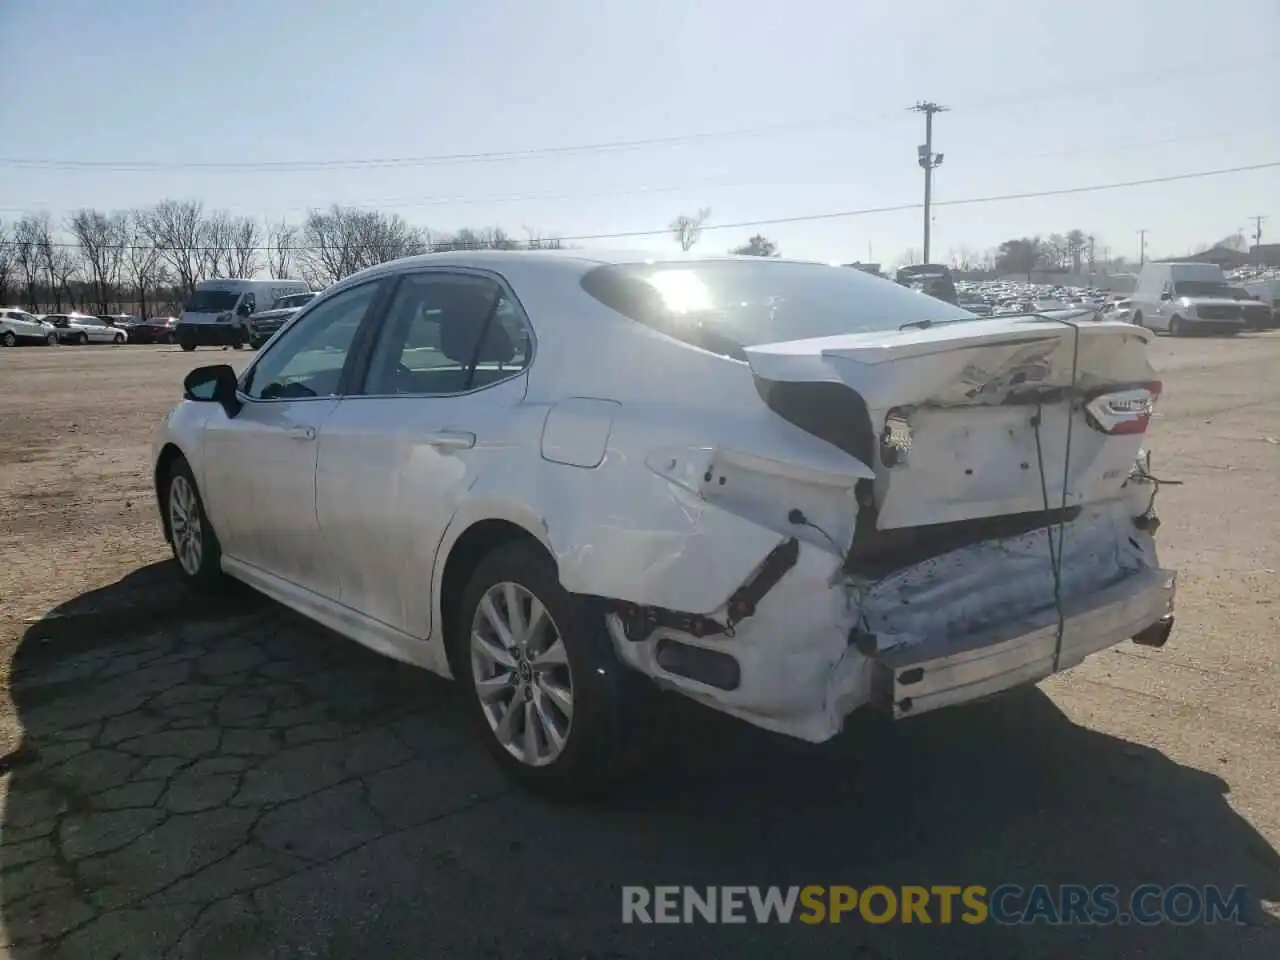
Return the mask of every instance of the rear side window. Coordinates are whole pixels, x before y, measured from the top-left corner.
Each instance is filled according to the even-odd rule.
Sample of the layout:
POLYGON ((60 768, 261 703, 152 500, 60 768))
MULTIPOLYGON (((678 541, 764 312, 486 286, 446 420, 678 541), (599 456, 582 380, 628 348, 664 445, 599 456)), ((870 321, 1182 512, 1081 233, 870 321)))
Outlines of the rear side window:
POLYGON ((514 377, 528 367, 530 338, 523 318, 499 284, 482 277, 431 272, 405 275, 387 311, 370 364, 364 391, 369 396, 415 395, 447 395, 461 393, 514 377))
POLYGON ((967 311, 853 268, 762 259, 754 260, 699 260, 607 265, 593 269, 582 278, 582 288, 592 297, 622 315, 698 347, 743 360, 743 348, 771 343, 895 329, 905 323, 927 320, 977 319, 967 311))

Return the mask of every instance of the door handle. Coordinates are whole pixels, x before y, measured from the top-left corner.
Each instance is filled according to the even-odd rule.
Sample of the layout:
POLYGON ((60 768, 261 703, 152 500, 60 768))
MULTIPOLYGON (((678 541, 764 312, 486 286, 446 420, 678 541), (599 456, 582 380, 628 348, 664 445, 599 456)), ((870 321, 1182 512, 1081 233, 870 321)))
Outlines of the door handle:
POLYGON ((426 434, 421 440, 428 445, 440 449, 469 449, 474 447, 476 442, 475 434, 463 431, 443 430, 426 434))
POLYGON ((297 426, 288 429, 287 436, 291 439, 302 441, 311 441, 315 439, 317 435, 316 429, 311 426, 297 426))

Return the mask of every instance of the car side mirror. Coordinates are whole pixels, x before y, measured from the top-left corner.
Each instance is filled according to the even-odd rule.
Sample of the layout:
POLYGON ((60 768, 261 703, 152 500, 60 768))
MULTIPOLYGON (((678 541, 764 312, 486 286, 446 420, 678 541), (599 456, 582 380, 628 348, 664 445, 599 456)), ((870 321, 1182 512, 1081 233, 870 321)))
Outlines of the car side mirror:
POLYGON ((184 399, 196 402, 211 402, 220 404, 229 418, 235 417, 240 411, 242 405, 237 395, 237 379, 235 371, 230 365, 220 364, 200 367, 191 371, 184 380, 184 399))
POLYGON ((237 315, 242 316, 249 316, 252 311, 249 303, 245 302, 242 302, 237 306, 236 311, 237 315))
POLYGON ((1173 299, 1173 295, 1170 291, 1162 292, 1160 300, 1164 301, 1170 301, 1173 299))

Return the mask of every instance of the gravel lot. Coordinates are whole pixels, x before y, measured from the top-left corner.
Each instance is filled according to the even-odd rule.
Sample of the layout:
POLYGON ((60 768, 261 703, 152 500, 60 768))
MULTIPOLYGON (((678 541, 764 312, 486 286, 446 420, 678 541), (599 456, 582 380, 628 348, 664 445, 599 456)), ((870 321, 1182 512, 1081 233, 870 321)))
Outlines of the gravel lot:
POLYGON ((1280 957, 1280 673, 1275 652, 1280 611, 1280 333, 1221 339, 1159 340, 1152 349, 1166 386, 1154 440, 1156 474, 1184 482, 1161 491, 1163 560, 1181 570, 1177 629, 1165 650, 1121 647, 1035 689, 897 725, 859 717, 837 742, 818 748, 782 740, 676 702, 654 735, 666 747, 649 775, 605 807, 553 806, 508 787, 464 730, 451 685, 369 653, 261 599, 198 606, 174 587, 148 477, 150 435, 192 366, 250 355, 154 346, 0 350, 0 633, 5 699, 1 716, 0 955, 8 957, 835 957, 1280 957), (619 888, 625 884, 1001 884, 1006 883, 1245 883, 1251 892, 1246 926, 1072 928, 908 925, 623 927, 619 888))

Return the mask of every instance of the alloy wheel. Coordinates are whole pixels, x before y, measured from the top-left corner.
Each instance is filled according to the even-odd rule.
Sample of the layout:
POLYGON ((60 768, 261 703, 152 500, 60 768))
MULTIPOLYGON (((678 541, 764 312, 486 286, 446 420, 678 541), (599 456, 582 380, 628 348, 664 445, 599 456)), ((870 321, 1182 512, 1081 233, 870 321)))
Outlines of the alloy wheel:
POLYGON ((17 339, 15 335, 12 331, 6 331, 3 336, 2 340, 6 347, 16 347, 17 339))
POLYGON ((572 727, 574 703, 572 678, 562 634, 544 606, 529 589, 518 583, 503 581, 488 588, 475 608, 470 634, 470 657, 475 689, 484 714, 497 741, 519 762, 536 768, 556 761, 568 742, 572 727))
POLYGON ((190 576, 196 576, 199 572, 203 558, 203 533, 198 502, 193 487, 186 477, 180 474, 173 477, 170 487, 169 506, 170 531, 175 554, 184 572, 190 576))

